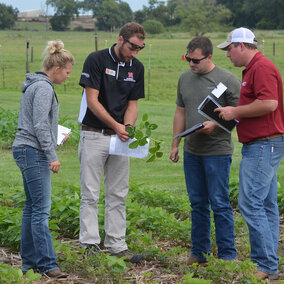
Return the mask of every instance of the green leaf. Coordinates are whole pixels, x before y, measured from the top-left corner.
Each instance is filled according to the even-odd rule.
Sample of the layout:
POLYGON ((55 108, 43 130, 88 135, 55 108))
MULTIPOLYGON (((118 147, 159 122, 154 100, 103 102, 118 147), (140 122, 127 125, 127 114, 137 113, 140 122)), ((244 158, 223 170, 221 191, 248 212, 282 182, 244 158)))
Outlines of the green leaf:
POLYGON ((142 138, 143 138, 143 132, 141 130, 137 130, 135 133, 135 136, 134 137, 138 140, 142 138))
POLYGON ((156 124, 150 124, 150 126, 149 126, 151 130, 154 130, 158 128, 158 125, 156 124))
POLYGON ((130 138, 134 138, 134 134, 135 134, 134 128, 130 126, 126 126, 125 128, 128 133, 128 134, 130 138))
POLYGON ((153 154, 157 151, 157 148, 155 147, 153 147, 149 149, 149 151, 152 155, 153 154))
POLYGON ((155 155, 153 155, 145 162, 150 163, 148 162, 153 162, 155 159, 155 155))
POLYGON ((156 152, 156 156, 157 158, 161 158, 163 156, 163 152, 156 152))
POLYGON ((142 118, 142 121, 147 121, 148 119, 148 115, 149 114, 145 113, 142 118))
POLYGON ((160 142, 155 142, 155 145, 156 151, 160 150, 160 142))
POLYGON ((139 145, 139 141, 137 140, 134 141, 129 144, 129 148, 132 149, 136 149, 139 145))
POLYGON ((33 269, 29 269, 31 270, 27 271, 26 276, 29 280, 36 281, 41 279, 42 275, 38 273, 34 273, 33 269))
POLYGON ((146 134, 149 138, 151 135, 151 129, 147 128, 146 133, 146 134))
POLYGON ((147 139, 145 136, 144 138, 139 140, 139 146, 143 146, 147 144, 147 139))
POLYGON ((23 273, 21 269, 18 269, 17 268, 16 273, 20 279, 23 275, 23 273))

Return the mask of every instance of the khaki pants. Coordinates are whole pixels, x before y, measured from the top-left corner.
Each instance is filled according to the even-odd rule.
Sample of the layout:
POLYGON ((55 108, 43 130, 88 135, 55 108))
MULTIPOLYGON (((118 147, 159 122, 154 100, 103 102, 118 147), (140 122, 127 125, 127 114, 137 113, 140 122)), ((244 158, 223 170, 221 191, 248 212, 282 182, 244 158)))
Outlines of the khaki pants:
POLYGON ((104 135, 100 133, 89 131, 81 131, 81 136, 79 146, 80 174, 81 184, 80 228, 79 240, 82 245, 87 244, 100 244, 101 240, 99 233, 98 218, 98 205, 100 190, 100 183, 103 171, 104 172, 105 194, 105 235, 104 246, 108 249, 110 253, 116 253, 127 249, 127 245, 125 241, 126 227, 126 198, 129 187, 129 158, 124 156, 109 155, 109 146, 111 136, 104 135))

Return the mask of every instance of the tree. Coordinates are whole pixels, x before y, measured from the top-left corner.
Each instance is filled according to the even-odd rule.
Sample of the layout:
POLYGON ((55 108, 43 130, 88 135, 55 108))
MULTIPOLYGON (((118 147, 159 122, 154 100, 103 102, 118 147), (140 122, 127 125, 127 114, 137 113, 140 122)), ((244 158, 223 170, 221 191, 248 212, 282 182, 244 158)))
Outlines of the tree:
POLYGON ((156 20, 148 20, 143 23, 143 26, 146 32, 150 34, 155 34, 162 33, 164 31, 164 27, 163 27, 162 23, 156 20))
POLYGON ((196 36, 205 34, 206 32, 210 32, 216 30, 221 24, 228 23, 230 18, 232 14, 230 10, 226 8, 222 5, 217 5, 214 0, 181 0, 177 2, 177 6, 175 14, 175 17, 180 20, 181 24, 184 29, 189 31, 195 34, 196 36))
POLYGON ((236 27, 244 26, 252 28, 269 29, 284 29, 284 0, 261 0, 257 1, 245 0, 217 0, 217 3, 222 4, 232 11, 232 25, 236 27))
POLYGON ((101 5, 103 2, 103 0, 84 0, 82 4, 82 6, 83 10, 87 11, 91 11, 93 12, 93 16, 97 16, 97 10, 100 4, 101 5))
POLYGON ((284 24, 284 19, 283 21, 284 13, 284 5, 283 0, 264 0, 252 2, 245 0, 242 7, 243 12, 246 17, 249 27, 254 27, 262 29, 278 29, 283 28, 284 24), (251 17, 252 13, 255 16, 251 17))
POLYGON ((163 26, 169 26, 173 24, 174 23, 173 18, 171 14, 171 10, 166 6, 164 1, 150 0, 149 1, 149 7, 143 6, 143 9, 135 13, 135 19, 138 23, 142 23, 146 21, 147 20, 155 20, 162 23, 163 26))
POLYGON ((52 29, 52 30, 57 31, 61 31, 66 30, 70 22, 70 18, 68 16, 60 15, 55 14, 52 18, 51 16, 50 22, 52 29))
POLYGON ((79 14, 79 9, 82 5, 82 3, 75 0, 47 0, 45 4, 50 5, 55 8, 55 13, 53 17, 50 20, 51 25, 53 30, 66 30, 71 20, 74 16, 74 15, 78 16, 79 14))
POLYGON ((97 6, 96 15, 97 21, 97 25, 98 29, 103 30, 112 30, 116 28, 121 26, 127 22, 132 21, 132 11, 127 3, 122 1, 108 0, 104 0, 102 3, 97 6))
POLYGON ((169 26, 171 23, 170 13, 169 8, 162 3, 161 2, 158 6, 151 11, 150 18, 157 21, 161 22, 164 26, 169 26))
MULTIPOLYGON (((247 16, 244 14, 243 9, 243 4, 245 0, 216 0, 218 5, 219 3, 229 9, 232 13, 232 25, 236 27, 244 26, 248 26, 247 22, 247 16)), ((250 15, 250 17, 253 17, 253 15, 250 15)))
POLYGON ((146 22, 147 16, 147 11, 143 9, 144 10, 139 10, 134 13, 134 18, 137 23, 142 24, 145 20, 146 22))
POLYGON ((15 10, 12 6, 8 6, 4 4, 0 4, 0 29, 9 29, 13 27, 17 19, 18 9, 15 8, 15 10))

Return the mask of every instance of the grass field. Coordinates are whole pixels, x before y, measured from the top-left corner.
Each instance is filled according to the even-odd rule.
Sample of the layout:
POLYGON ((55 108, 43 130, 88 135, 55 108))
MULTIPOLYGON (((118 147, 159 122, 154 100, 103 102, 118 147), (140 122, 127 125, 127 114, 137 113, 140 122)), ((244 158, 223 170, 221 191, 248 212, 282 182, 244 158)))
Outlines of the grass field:
MULTIPOLYGON (((133 159, 131 169, 131 179, 135 182, 142 182, 149 186, 173 189, 180 189, 184 187, 181 164, 173 165, 168 158, 170 149, 172 130, 172 121, 175 108, 176 88, 179 75, 188 68, 188 64, 180 59, 186 48, 188 41, 193 37, 189 34, 168 34, 158 38, 150 37, 146 39, 147 47, 137 55, 144 64, 145 68, 145 99, 139 102, 139 114, 148 113, 150 121, 158 124, 157 136, 162 138, 165 142, 163 146, 164 156, 162 160, 153 165, 144 163, 144 161, 133 159), (168 174, 176 169, 179 180, 168 174), (151 167, 156 168, 154 172, 151 167), (150 70, 149 67, 149 57, 150 59, 150 70), (147 85, 150 80, 150 86, 147 85)), ((55 39, 62 39, 65 44, 65 48, 71 51, 77 61, 70 76, 65 85, 56 86, 60 104, 60 116, 76 121, 78 114, 82 89, 78 84, 80 74, 85 57, 94 50, 94 34, 90 32, 47 32, 43 31, 38 32, 22 31, 0 31, 0 54, 2 70, 0 88, 0 106, 6 109, 18 110, 21 95, 20 88, 25 76, 26 64, 26 40, 30 41, 30 52, 33 47, 33 61, 30 65, 30 72, 38 71, 41 67, 42 58, 41 54, 48 40, 55 39), (3 77, 5 81, 5 89, 3 85, 3 77)), ((284 75, 284 42, 283 31, 272 31, 268 32, 256 31, 256 35, 261 43, 260 50, 277 65, 282 75, 284 75), (275 54, 273 57, 273 44, 275 44, 275 54)), ((235 68, 226 57, 224 51, 214 48, 213 61, 218 65, 231 71, 241 79, 241 68, 235 68)), ((110 46, 116 39, 116 34, 106 33, 98 33, 99 49, 110 46)), ((240 146, 234 133, 234 138, 236 147, 232 169, 233 177, 237 173, 240 156, 240 146)), ((209 34, 214 46, 226 39, 226 34, 222 33, 209 34)), ((73 164, 78 166, 77 155, 66 150, 62 150, 60 154, 69 159, 74 155, 74 160, 73 164)), ((282 175, 279 169, 281 184, 282 182, 282 175)))
MULTIPOLYGON (((172 123, 175 110, 175 103, 177 82, 181 73, 188 68, 188 64, 180 58, 185 52, 188 41, 193 37, 189 34, 175 34, 167 33, 156 37, 149 36, 146 41, 147 45, 145 49, 139 53, 138 57, 145 65, 145 99, 139 102, 139 112, 138 123, 144 113, 148 114, 150 122, 155 123, 159 126, 152 136, 163 140, 162 149, 164 154, 162 158, 152 163, 148 163, 140 159, 131 159, 130 183, 145 188, 145 191, 155 189, 170 192, 174 197, 183 196, 187 199, 183 172, 182 159, 175 165, 169 159, 169 154, 171 149, 172 123)), ((64 86, 55 86, 60 105, 60 119, 66 119, 76 122, 79 110, 82 89, 78 84, 83 62, 88 54, 94 50, 94 34, 90 32, 46 32, 43 28, 40 32, 20 31, 0 31, 0 62, 1 66, 0 75, 0 107, 14 111, 18 111, 21 97, 21 85, 24 80, 26 69, 26 43, 28 39, 33 50, 33 62, 29 62, 30 72, 38 71, 41 67, 42 58, 41 54, 48 40, 61 39, 65 44, 65 48, 71 51, 75 58, 76 62, 70 77, 64 86)), ((80 188, 79 173, 79 165, 77 147, 66 144, 58 149, 58 155, 61 162, 60 174, 52 176, 52 191, 59 195, 63 185, 73 185, 80 188)), ((261 43, 260 50, 275 63, 284 78, 284 31, 256 31, 256 35, 261 43), (275 44, 275 56, 273 52, 273 44, 275 44)), ((21 175, 12 158, 11 150, 1 149, 0 154, 0 191, 12 192, 22 188, 21 175)), ((214 63, 231 71, 240 78, 242 69, 233 67, 230 61, 226 57, 224 52, 215 48, 213 56, 214 63)), ((231 171, 231 181, 238 181, 238 171, 241 158, 241 144, 237 142, 236 130, 232 134, 235 146, 231 171)), ((116 41, 117 35, 109 33, 98 33, 99 49, 106 48, 116 41)), ((226 33, 208 34, 215 46, 226 39, 226 33)), ((278 172, 280 188, 284 188, 284 161, 282 161, 278 172)), ((182 157, 182 144, 179 151, 182 157)), ((242 246, 247 246, 247 242, 242 246)))

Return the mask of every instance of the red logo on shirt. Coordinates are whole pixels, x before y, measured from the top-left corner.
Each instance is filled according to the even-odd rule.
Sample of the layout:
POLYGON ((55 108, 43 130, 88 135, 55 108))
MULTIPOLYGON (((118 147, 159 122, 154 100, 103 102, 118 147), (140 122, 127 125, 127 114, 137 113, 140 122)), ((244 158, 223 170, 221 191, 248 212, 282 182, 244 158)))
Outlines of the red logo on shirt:
POLYGON ((128 72, 128 78, 133 78, 133 72, 128 72))

